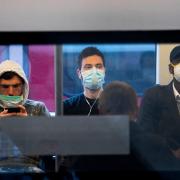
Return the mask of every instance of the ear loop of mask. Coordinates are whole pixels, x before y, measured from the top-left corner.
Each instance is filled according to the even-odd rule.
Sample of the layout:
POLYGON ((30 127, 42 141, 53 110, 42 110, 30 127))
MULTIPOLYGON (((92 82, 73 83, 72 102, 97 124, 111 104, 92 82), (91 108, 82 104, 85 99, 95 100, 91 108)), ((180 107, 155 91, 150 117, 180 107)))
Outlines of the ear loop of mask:
POLYGON ((171 63, 169 64, 172 65, 174 68, 175 66, 175 65, 171 63))
POLYGON ((173 66, 173 67, 180 66, 180 63, 179 63, 175 65, 171 63, 169 64, 173 66))

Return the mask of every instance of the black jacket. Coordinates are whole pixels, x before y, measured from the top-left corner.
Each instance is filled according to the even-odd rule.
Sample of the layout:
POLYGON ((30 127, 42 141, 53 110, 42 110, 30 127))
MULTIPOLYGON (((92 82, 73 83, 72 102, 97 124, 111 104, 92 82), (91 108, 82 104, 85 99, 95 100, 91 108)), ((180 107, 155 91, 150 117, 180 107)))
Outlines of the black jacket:
POLYGON ((147 90, 142 101, 140 109, 138 121, 140 124, 146 131, 154 133, 166 138, 166 139, 168 143, 171 148, 175 149, 180 147, 180 117, 179 113, 173 90, 172 82, 168 85, 158 85, 147 90))
POLYGON ((87 99, 90 104, 92 106, 92 110, 90 114, 91 115, 98 115, 99 113, 97 105, 98 104, 98 100, 94 99, 93 99, 85 98, 84 94, 82 92, 81 94, 74 96, 68 99, 63 102, 63 109, 64 115, 88 115, 89 111, 90 111, 90 107, 86 101, 87 100, 85 99, 87 99))

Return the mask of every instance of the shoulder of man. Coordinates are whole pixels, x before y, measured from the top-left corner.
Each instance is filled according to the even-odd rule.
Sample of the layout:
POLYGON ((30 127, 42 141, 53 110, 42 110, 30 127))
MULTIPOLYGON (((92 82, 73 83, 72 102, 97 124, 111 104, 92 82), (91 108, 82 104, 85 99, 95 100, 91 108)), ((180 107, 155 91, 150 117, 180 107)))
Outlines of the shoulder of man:
POLYGON ((29 99, 27 99, 25 103, 25 106, 45 106, 45 104, 43 102, 29 99))
POLYGON ((84 100, 84 96, 82 92, 81 94, 76 95, 65 100, 64 100, 63 104, 65 105, 63 106, 72 106, 76 104, 77 103, 79 103, 83 98, 84 100))
POLYGON ((144 94, 143 98, 142 99, 141 108, 140 108, 142 111, 142 107, 144 111, 144 108, 148 109, 148 112, 152 107, 152 109, 156 109, 158 107, 162 107, 162 106, 165 102, 166 104, 168 100, 171 95, 171 90, 170 90, 172 87, 171 83, 168 85, 157 85, 148 89, 144 94))
POLYGON ((85 99, 83 93, 82 93, 80 94, 79 94, 70 98, 65 100, 63 103, 63 111, 64 115, 71 115, 78 114, 80 112, 83 105, 83 101, 85 101, 85 99))
POLYGON ((24 105, 26 108, 28 114, 33 115, 41 115, 50 116, 50 114, 47 108, 43 102, 39 101, 38 101, 27 99, 24 105))
POLYGON ((158 94, 163 95, 169 88, 170 84, 168 85, 162 85, 158 84, 146 90, 144 94, 145 98, 147 96, 157 96, 158 94))

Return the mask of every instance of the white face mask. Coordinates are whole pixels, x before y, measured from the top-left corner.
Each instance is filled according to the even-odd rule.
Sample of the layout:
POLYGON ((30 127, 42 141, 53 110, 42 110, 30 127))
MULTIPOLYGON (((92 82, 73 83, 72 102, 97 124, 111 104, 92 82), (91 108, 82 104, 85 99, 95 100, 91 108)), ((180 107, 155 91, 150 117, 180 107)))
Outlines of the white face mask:
POLYGON ((103 86, 104 82, 105 73, 104 70, 100 70, 96 68, 92 68, 92 69, 84 71, 80 74, 82 74, 82 78, 83 84, 86 88, 88 88, 92 90, 95 90, 101 88, 103 86))
POLYGON ((174 77, 179 83, 180 81, 180 63, 176 65, 173 65, 171 62, 171 64, 174 68, 174 77))

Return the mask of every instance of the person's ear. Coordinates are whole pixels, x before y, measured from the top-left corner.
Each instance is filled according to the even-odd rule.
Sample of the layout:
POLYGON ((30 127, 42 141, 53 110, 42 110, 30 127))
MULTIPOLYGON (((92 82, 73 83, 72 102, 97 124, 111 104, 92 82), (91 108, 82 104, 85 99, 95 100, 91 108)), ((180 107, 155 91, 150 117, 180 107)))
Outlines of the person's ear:
POLYGON ((170 74, 174 75, 174 68, 170 63, 169 65, 169 70, 170 74))
POLYGON ((77 70, 77 74, 80 80, 81 79, 82 80, 81 70, 78 68, 77 70))

